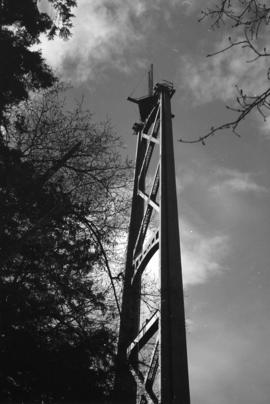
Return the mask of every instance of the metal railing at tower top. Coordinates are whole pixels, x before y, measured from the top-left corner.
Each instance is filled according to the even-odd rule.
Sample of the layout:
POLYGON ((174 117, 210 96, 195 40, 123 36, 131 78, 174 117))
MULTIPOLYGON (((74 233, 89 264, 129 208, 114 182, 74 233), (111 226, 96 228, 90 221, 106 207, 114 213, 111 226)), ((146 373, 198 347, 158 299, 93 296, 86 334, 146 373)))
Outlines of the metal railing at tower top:
MULTIPOLYGON (((132 202, 122 302, 116 370, 114 398, 115 403, 136 404, 152 403, 159 404, 190 404, 184 301, 178 220, 178 215, 172 126, 171 99, 175 91, 172 84, 165 81, 156 85, 152 92, 150 82, 148 95, 140 98, 128 98, 139 106, 140 121, 134 124, 133 129, 137 137, 136 161, 132 202), (159 308, 142 327, 140 315, 142 276, 147 265, 157 250, 159 251, 159 308), (151 340, 153 350, 147 364, 142 365, 139 359, 140 353, 151 340), (159 219, 156 229, 151 228, 151 236, 147 237, 149 226, 154 213, 159 219), (149 176, 149 166, 154 164, 154 173, 149 176), (158 157, 153 161, 153 154, 156 150, 158 157), (147 186, 146 181, 150 176, 151 184, 147 186)), ((148 76, 153 80, 153 72, 148 76)))

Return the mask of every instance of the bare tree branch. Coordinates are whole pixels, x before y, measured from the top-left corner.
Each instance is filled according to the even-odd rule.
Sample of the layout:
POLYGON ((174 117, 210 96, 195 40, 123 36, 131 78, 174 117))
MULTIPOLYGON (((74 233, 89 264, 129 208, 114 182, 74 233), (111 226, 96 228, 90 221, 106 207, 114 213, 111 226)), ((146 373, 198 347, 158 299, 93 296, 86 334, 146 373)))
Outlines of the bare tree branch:
MULTIPOLYGON (((233 40, 231 35, 228 38, 228 45, 217 51, 208 54, 207 57, 214 57, 233 48, 240 47, 253 53, 254 57, 247 57, 246 63, 257 62, 259 58, 270 56, 266 46, 260 44, 265 43, 265 38, 267 38, 267 33, 266 29, 270 23, 270 7, 266 1, 250 0, 217 0, 215 6, 202 11, 200 21, 209 18, 212 20, 211 29, 218 29, 229 23, 231 32, 236 32, 236 37, 241 39, 233 40)), ((270 109, 270 88, 266 87, 262 92, 256 95, 246 93, 244 89, 239 89, 236 84, 237 91, 236 102, 236 107, 226 106, 226 108, 237 114, 236 118, 223 124, 211 127, 208 132, 194 139, 178 139, 183 143, 201 143, 204 145, 206 140, 223 130, 230 129, 236 136, 240 136, 237 130, 241 122, 253 111, 258 112, 265 121, 270 109)), ((267 80, 270 80, 270 71, 268 68, 265 73, 267 80)))

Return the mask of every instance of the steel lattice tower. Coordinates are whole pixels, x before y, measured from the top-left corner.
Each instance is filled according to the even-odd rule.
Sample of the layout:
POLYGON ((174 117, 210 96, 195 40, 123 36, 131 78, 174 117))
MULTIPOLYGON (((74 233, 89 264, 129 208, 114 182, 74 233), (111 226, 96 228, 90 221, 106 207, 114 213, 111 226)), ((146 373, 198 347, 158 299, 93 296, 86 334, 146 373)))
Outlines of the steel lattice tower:
POLYGON ((140 122, 134 124, 133 128, 137 138, 137 146, 134 185, 123 290, 115 384, 115 403, 136 404, 190 404, 184 302, 180 248, 175 170, 172 129, 171 98, 175 91, 171 82, 158 83, 153 90, 153 68, 149 73, 149 94, 141 98, 127 98, 139 106, 140 122), (159 308, 141 328, 140 317, 141 280, 144 270, 157 249, 160 257, 159 279, 160 301, 159 308), (142 371, 138 358, 141 351, 149 341, 154 339, 153 351, 146 370, 142 371), (160 150, 150 191, 146 191, 146 177, 155 147, 160 150), (159 224, 149 241, 145 238, 153 212, 158 212, 159 224), (159 380, 159 395, 152 389, 158 374, 159 380))

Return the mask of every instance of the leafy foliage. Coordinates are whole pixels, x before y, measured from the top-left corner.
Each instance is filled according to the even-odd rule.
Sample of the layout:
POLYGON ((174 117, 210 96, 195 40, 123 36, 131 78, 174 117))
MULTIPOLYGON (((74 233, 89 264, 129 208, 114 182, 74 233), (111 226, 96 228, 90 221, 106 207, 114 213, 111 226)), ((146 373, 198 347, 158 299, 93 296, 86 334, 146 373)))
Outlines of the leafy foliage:
POLYGON ((71 203, 67 195, 55 184, 48 184, 41 189, 35 176, 35 172, 31 163, 22 161, 20 152, 1 146, 1 274, 0 278, 1 340, 1 380, 3 387, 1 400, 27 400, 33 402, 41 398, 78 401, 104 395, 99 387, 100 383, 103 389, 108 381, 108 371, 113 352, 113 334, 104 324, 97 321, 97 317, 105 314, 104 294, 94 290, 94 279, 93 268, 98 262, 100 255, 91 241, 91 236, 75 218, 77 206, 71 203))
POLYGON ((118 230, 121 226, 125 209, 124 197, 120 187, 127 184, 129 163, 123 163, 118 151, 119 141, 107 123, 98 125, 93 123, 91 115, 81 109, 80 104, 73 112, 65 109, 64 99, 60 94, 61 86, 51 90, 22 104, 11 112, 0 146, 0 208, 1 212, 0 235, 0 300, 1 342, 0 356, 1 366, 0 379, 3 387, 0 396, 2 402, 66 402, 100 402, 110 391, 114 350, 114 334, 109 325, 112 314, 108 305, 106 291, 101 289, 98 281, 101 272, 107 261, 106 252, 113 248, 118 230))
POLYGON ((0 66, 0 123, 5 123, 4 115, 7 107, 28 97, 29 90, 36 90, 49 87, 54 83, 56 79, 51 70, 46 64, 43 59, 40 51, 33 50, 33 45, 38 44, 39 40, 40 34, 47 34, 51 39, 57 34, 65 38, 70 37, 71 20, 73 16, 71 10, 76 4, 76 0, 49 0, 54 12, 55 18, 51 17, 46 13, 41 12, 38 7, 38 2, 34 0, 2 0, 0 6, 0 46, 3 57, 0 66))

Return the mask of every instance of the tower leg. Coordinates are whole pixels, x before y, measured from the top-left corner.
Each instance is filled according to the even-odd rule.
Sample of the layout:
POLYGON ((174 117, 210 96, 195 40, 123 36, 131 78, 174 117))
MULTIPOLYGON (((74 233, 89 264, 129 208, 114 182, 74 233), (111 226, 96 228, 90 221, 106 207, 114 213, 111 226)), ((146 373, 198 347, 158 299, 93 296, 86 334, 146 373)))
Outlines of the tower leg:
POLYGON ((161 404, 190 404, 187 355, 183 289, 178 219, 177 197, 175 175, 170 98, 168 91, 162 88, 161 97, 161 131, 160 136, 161 144, 160 148, 161 154, 161 178, 160 231, 160 279, 161 301, 160 305, 161 309, 160 320, 160 360, 161 386, 161 404))
MULTIPOLYGON (((143 142, 139 133, 137 145, 136 162, 135 170, 134 184, 130 222, 125 270, 123 290, 121 316, 120 320, 119 335, 116 363, 116 371, 114 387, 113 400, 114 404, 136 404, 137 398, 137 384, 130 371, 127 358, 127 350, 129 345, 135 338, 139 332, 140 316, 141 278, 137 277, 136 282, 132 282, 132 278, 134 274, 133 259, 133 253, 137 237, 144 212, 144 201, 138 195, 137 189, 138 185, 138 178, 141 167, 142 161, 145 151, 145 142, 143 142)), ((141 186, 144 187, 144 181, 141 181, 141 186)))

